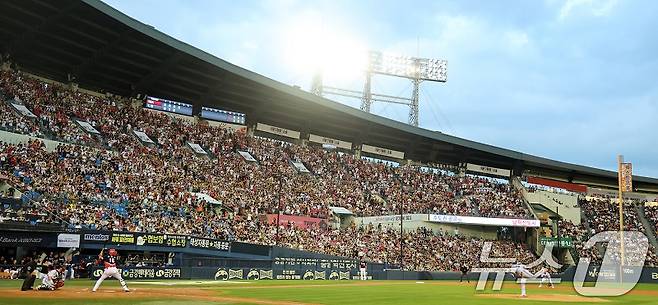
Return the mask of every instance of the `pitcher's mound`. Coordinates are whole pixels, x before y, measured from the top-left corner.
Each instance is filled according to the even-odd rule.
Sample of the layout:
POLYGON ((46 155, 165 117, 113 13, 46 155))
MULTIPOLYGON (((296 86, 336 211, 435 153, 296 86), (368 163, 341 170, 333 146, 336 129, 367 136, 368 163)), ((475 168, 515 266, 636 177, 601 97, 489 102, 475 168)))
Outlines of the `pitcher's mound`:
POLYGON ((549 294, 543 294, 529 295, 523 298, 518 295, 506 294, 478 294, 477 296, 486 298, 505 299, 527 300, 542 301, 567 302, 581 302, 586 303, 609 302, 608 300, 600 298, 592 297, 586 297, 578 295, 549 294))

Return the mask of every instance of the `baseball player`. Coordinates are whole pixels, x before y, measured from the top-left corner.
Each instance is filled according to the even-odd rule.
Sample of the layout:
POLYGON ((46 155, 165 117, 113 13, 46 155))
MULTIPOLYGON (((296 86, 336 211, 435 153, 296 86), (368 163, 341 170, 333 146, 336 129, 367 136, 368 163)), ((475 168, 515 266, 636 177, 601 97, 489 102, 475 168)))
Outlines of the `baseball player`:
POLYGON ((542 279, 541 280, 539 287, 540 289, 547 280, 549 283, 551 288, 554 288, 554 285, 552 281, 551 274, 549 273, 547 268, 543 268, 538 272, 538 276, 542 279))
POLYGON ((362 260, 360 263, 359 274, 359 276, 360 280, 364 281, 367 280, 367 266, 366 262, 362 260))
POLYGON ((20 272, 19 270, 15 268, 10 268, 12 269, 8 269, 8 271, 10 274, 10 279, 18 279, 19 277, 20 272))
POLYGON ((106 251, 103 249, 98 257, 102 262, 104 266, 104 272, 96 282, 91 292, 96 292, 101 283, 108 277, 113 277, 117 279, 120 283, 125 293, 130 291, 127 286, 121 275, 120 270, 117 269, 117 258, 118 254, 115 249, 110 249, 106 251))
POLYGON ((39 290, 53 291, 63 286, 63 279, 65 270, 63 266, 58 266, 53 268, 47 274, 39 273, 39 276, 42 282, 40 286, 36 289, 39 290))
POLYGON ((536 276, 526 269, 524 265, 520 264, 513 264, 511 270, 513 274, 516 278, 520 279, 521 291, 521 297, 527 297, 526 292, 526 282, 528 278, 536 278, 536 276))
POLYGON ((468 283, 470 283, 470 279, 468 277, 468 273, 470 269, 468 265, 464 262, 460 267, 461 274, 460 278, 460 282, 462 282, 464 278, 466 278, 468 283))

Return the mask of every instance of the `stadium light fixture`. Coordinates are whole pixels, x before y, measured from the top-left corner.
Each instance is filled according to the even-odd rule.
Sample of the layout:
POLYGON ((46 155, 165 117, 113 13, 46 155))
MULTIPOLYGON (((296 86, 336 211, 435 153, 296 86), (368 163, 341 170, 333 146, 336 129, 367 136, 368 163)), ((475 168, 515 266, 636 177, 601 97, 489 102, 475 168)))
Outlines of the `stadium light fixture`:
POLYGON ((380 74, 413 79, 442 82, 447 82, 447 61, 438 59, 420 58, 396 55, 384 53, 376 51, 369 51, 369 68, 370 72, 380 74))
POLYGON ((328 94, 361 99, 361 105, 360 109, 366 112, 370 112, 372 102, 376 101, 408 105, 410 108, 409 113, 408 124, 415 126, 419 126, 419 88, 422 81, 447 82, 447 61, 440 59, 421 58, 389 54, 371 50, 368 54, 368 61, 363 92, 323 86, 322 77, 319 73, 314 77, 311 88, 311 92, 317 95, 321 95, 328 94), (413 85, 413 91, 411 98, 399 97, 372 93, 371 88, 371 79, 373 74, 377 74, 410 79, 413 85))

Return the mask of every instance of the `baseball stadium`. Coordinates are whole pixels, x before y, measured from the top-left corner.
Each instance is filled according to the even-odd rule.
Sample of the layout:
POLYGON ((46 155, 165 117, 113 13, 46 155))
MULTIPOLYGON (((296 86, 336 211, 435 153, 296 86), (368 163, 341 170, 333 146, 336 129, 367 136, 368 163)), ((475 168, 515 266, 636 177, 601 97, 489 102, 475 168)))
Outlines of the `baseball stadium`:
MULTIPOLYGON (((559 303, 658 304, 658 178, 634 174, 647 172, 617 151, 609 157, 612 170, 555 160, 424 128, 423 91, 428 85, 449 88, 448 60, 367 50, 364 82, 353 88, 327 86, 330 79, 317 72, 308 90, 258 74, 171 36, 99 0, 1 0, 0 5, 0 304, 137 304, 142 305, 277 304, 544 304, 559 303), (374 82, 384 77, 410 85, 410 95, 382 93, 374 82), (408 113, 407 123, 377 114, 378 104, 402 106, 408 113)), ((564 5, 559 17, 562 22, 577 4, 564 5)), ((641 141, 657 144, 655 130, 641 141)), ((597 17, 611 12, 607 6, 594 11, 597 17)))

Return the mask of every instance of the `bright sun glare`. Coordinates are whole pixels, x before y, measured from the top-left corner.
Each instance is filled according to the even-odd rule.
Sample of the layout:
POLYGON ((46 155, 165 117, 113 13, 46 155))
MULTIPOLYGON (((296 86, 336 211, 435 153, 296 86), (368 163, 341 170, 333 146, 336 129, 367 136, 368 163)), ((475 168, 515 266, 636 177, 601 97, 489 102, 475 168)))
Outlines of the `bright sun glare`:
POLYGON ((367 48, 347 31, 336 27, 323 26, 320 21, 306 18, 293 23, 287 28, 286 35, 285 55, 287 59, 287 64, 298 73, 313 74, 321 70, 324 78, 339 81, 347 81, 363 77, 367 62, 367 48))

